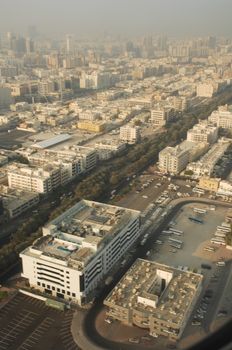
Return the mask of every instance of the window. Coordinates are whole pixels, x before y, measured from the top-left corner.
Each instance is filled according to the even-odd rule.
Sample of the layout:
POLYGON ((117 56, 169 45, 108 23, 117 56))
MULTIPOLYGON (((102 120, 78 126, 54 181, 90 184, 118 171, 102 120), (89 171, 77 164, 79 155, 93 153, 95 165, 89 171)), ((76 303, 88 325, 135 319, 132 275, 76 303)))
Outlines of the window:
POLYGON ((50 289, 50 285, 47 285, 47 288, 50 289))
POLYGON ((65 294, 65 290, 62 290, 62 293, 65 294))
POLYGON ((72 296, 75 297, 77 295, 74 293, 72 293, 72 296))
POLYGON ((60 292, 60 288, 57 288, 57 291, 60 292))
POLYGON ((42 284, 39 282, 37 282, 37 285, 40 286, 42 284))
POLYGON ((45 285, 46 284, 42 283, 42 287, 45 287, 45 285))
POLYGON ((67 290, 67 295, 70 296, 70 292, 68 291, 67 290))
POLYGON ((55 287, 53 285, 52 288, 53 292, 55 289, 55 287))

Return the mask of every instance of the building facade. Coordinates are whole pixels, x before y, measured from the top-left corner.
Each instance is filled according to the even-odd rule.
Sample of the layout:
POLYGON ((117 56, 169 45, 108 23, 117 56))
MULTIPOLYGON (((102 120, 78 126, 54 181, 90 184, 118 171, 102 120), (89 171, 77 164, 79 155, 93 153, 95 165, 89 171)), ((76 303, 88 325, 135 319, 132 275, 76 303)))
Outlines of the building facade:
POLYGON ((20 255, 22 259, 23 271, 22 276, 28 279, 30 286, 49 295, 71 301, 81 304, 91 300, 95 296, 97 289, 104 285, 104 280, 108 274, 125 254, 129 248, 138 238, 140 234, 140 212, 110 205, 89 201, 83 200, 71 208, 52 221, 43 228, 43 236, 35 241, 33 245, 23 251, 20 255))
POLYGON ((104 303, 108 308, 107 315, 128 325, 134 325, 141 328, 149 329, 150 335, 155 337, 162 336, 167 337, 171 340, 178 340, 181 336, 201 292, 203 276, 187 271, 182 271, 166 265, 140 259, 137 259, 128 272, 123 277, 106 298, 104 303))
POLYGON ((120 140, 123 141, 128 142, 126 143, 132 144, 138 142, 140 138, 140 128, 135 126, 136 127, 125 126, 120 128, 120 140))
POLYGON ((218 137, 218 128, 207 123, 200 123, 195 125, 194 126, 194 127, 188 131, 187 136, 187 141, 197 142, 203 142, 211 144, 216 142, 218 137))
POLYGON ((161 151, 159 153, 159 168, 162 172, 166 173, 170 173, 177 174, 184 170, 187 165, 189 161, 189 157, 190 155, 188 150, 184 149, 182 149, 179 145, 175 147, 167 147, 161 151))

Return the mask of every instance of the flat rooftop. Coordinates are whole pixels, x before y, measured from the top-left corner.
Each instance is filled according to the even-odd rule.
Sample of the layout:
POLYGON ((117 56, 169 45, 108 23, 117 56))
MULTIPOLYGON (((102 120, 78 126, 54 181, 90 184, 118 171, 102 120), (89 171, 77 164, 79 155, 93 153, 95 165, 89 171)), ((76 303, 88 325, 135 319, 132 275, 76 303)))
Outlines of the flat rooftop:
POLYGON ((88 262, 98 252, 112 239, 133 220, 140 215, 139 211, 132 210, 105 204, 84 200, 82 200, 48 224, 43 229, 43 236, 34 242, 32 246, 25 250, 24 254, 34 255, 42 258, 48 256, 63 261, 63 264, 72 266, 78 269, 82 269, 88 262))
POLYGON ((52 147, 56 145, 64 142, 71 139, 71 136, 68 134, 61 134, 56 136, 55 136, 45 140, 39 142, 33 145, 34 148, 44 149, 52 147))
POLYGON ((135 310, 149 315, 150 314, 162 320, 177 324, 181 324, 185 316, 185 313, 195 296, 196 291, 201 283, 203 276, 190 272, 185 272, 169 266, 145 260, 138 259, 120 281, 107 297, 103 303, 109 307, 116 307, 135 310))

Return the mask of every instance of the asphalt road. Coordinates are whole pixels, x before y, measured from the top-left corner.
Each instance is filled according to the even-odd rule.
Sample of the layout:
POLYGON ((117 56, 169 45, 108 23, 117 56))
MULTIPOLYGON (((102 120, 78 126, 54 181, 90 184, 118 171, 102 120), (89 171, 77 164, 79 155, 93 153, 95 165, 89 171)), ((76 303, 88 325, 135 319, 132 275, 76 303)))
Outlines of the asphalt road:
MULTIPOLYGON (((90 310, 86 314, 84 318, 82 326, 83 328, 83 336, 87 337, 90 341, 98 347, 103 349, 122 350, 128 350, 132 349, 137 350, 143 350, 148 348, 145 346, 133 344, 133 345, 117 343, 104 338, 98 332, 95 326, 95 321, 97 316, 102 309, 104 299, 125 273, 134 262, 138 258, 145 258, 147 250, 151 247, 157 238, 158 234, 162 231, 177 213, 183 205, 194 202, 224 206, 231 207, 231 204, 200 198, 189 198, 187 199, 179 199, 172 202, 172 207, 169 213, 158 227, 153 226, 152 233, 144 246, 138 246, 138 247, 133 257, 124 268, 119 271, 115 276, 113 283, 109 286, 105 288, 101 295, 90 310)), ((219 284, 218 292, 215 294, 215 304, 216 302, 216 297, 218 293, 218 298, 222 292, 219 284)), ((212 310, 212 314, 209 315, 209 319, 214 316, 212 310)), ((82 350, 90 350, 88 348, 82 350)), ((214 307, 217 307, 216 303, 214 307)))

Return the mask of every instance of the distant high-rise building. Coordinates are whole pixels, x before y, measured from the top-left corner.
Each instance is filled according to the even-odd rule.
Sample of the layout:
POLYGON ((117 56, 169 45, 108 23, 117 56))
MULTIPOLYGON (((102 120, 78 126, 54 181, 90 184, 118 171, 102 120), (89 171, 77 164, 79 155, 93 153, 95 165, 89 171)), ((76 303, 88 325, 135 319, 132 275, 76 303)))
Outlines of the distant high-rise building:
POLYGON ((208 39, 208 47, 212 49, 215 49, 216 45, 216 40, 217 42, 216 37, 209 36, 208 39))
POLYGON ((38 32, 36 26, 32 25, 30 25, 27 30, 28 35, 31 39, 35 39, 38 35, 38 32))
POLYGON ((13 101, 11 94, 11 89, 7 87, 1 86, 0 87, 0 110, 3 109, 8 109, 12 103, 13 101))
POLYGON ((74 50, 74 43, 73 36, 71 35, 67 35, 66 38, 66 52, 69 53, 73 52, 74 50))
POLYGON ((160 36, 158 39, 157 45, 159 50, 163 51, 167 49, 167 36, 163 35, 164 36, 160 36))
POLYGON ((29 53, 27 54, 34 52, 34 42, 29 38, 27 38, 26 41, 26 53, 29 53))
POLYGON ((146 50, 150 50, 153 46, 153 40, 152 36, 147 36, 145 37, 144 37, 143 41, 143 45, 146 50))

